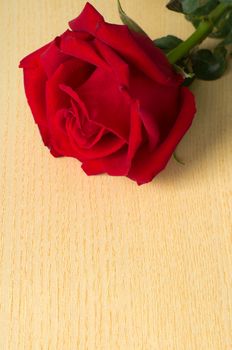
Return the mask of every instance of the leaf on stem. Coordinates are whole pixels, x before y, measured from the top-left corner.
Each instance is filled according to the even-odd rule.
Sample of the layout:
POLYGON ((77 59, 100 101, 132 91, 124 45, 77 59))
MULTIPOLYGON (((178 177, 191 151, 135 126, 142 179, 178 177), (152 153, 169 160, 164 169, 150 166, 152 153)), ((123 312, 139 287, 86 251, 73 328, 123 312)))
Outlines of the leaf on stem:
POLYGON ((135 32, 137 32, 145 35, 146 37, 147 35, 143 29, 133 20, 126 14, 122 8, 121 4, 119 0, 117 0, 118 6, 118 10, 121 20, 123 23, 123 24, 127 25, 129 29, 135 32))
POLYGON ((218 0, 222 3, 227 4, 231 4, 232 6, 232 0, 218 0))
POLYGON ((176 12, 183 13, 182 1, 180 0, 170 0, 168 4, 166 6, 168 9, 176 12))
POLYGON ((212 3, 212 2, 216 2, 218 1, 206 0, 182 0, 182 4, 184 13, 189 14, 194 13, 194 12, 203 8, 206 6, 210 6, 208 5, 212 3))
POLYGON ((217 47, 213 52, 207 49, 201 49, 192 54, 191 58, 193 71, 198 79, 207 80, 214 80, 219 78, 222 76, 226 69, 227 64, 226 63, 226 58, 227 50, 223 47, 217 47))
MULTIPOLYGON (((200 16, 203 11, 204 14, 208 14, 212 9, 212 5, 214 7, 218 5, 218 0, 170 0, 166 7, 171 10, 174 11, 186 14, 194 14, 200 16)), ((229 0, 224 0, 227 1, 231 1, 229 0)))
MULTIPOLYGON (((231 30, 229 34, 218 44, 215 50, 222 49, 223 49, 227 51, 226 46, 229 46, 231 49, 232 41, 232 27, 231 30)), ((228 57, 231 57, 232 55, 232 51, 230 51, 228 57)))
POLYGON ((173 156, 176 162, 177 162, 182 165, 186 165, 185 164, 179 157, 178 155, 177 157, 176 150, 173 154, 173 156))
POLYGON ((155 45, 156 46, 166 53, 167 53, 176 47, 181 43, 183 42, 182 40, 175 36, 171 35, 167 35, 167 36, 156 39, 153 41, 155 45))
POLYGON ((203 18, 209 14, 218 4, 218 0, 208 0, 205 4, 204 6, 198 7, 192 12, 186 12, 186 16, 185 16, 188 21, 192 22, 192 23, 196 29, 203 18))
POLYGON ((213 31, 210 35, 210 37, 217 38, 224 38, 228 35, 231 30, 232 26, 232 9, 230 10, 225 12, 224 14, 219 20, 216 24, 214 29, 213 31))
POLYGON ((218 46, 223 46, 232 45, 232 27, 230 31, 223 41, 220 42, 218 46))

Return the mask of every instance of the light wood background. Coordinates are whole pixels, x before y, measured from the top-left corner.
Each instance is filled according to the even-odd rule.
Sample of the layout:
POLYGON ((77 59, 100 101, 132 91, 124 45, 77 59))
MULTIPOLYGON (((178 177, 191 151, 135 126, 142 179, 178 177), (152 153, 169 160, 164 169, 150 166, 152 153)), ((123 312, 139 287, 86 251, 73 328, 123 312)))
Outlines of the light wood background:
MULTIPOLYGON (((102 176, 88 177, 81 171, 79 162, 73 159, 54 159, 43 145, 25 99, 22 80, 22 71, 17 68, 19 60, 66 29, 68 20, 77 16, 85 3, 80 0, 1 0, 1 82, 0 86, 1 128, 1 190, 0 283, 0 350, 7 350, 141 350, 232 350, 232 227, 231 223, 232 175, 231 150, 232 146, 231 89, 232 68, 222 79, 211 83, 197 82, 193 87, 198 103, 198 114, 191 129, 178 147, 178 155, 187 162, 184 167, 172 160, 164 172, 151 183, 140 187, 126 178, 102 176)), ((164 9, 165 0, 122 0, 123 8, 143 26, 152 38, 171 33, 185 38, 193 28, 179 15, 164 9)), ((119 22, 115 0, 94 0, 93 4, 99 9, 108 21, 119 22)))

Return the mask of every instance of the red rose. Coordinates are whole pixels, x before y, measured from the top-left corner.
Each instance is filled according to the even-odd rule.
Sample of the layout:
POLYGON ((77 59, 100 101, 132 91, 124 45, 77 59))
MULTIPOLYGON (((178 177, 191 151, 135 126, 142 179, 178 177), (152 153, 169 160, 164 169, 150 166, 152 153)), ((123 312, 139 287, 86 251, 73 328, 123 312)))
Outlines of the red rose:
POLYGON ((69 23, 71 28, 48 44, 23 59, 20 64, 24 71, 24 81, 27 98, 35 120, 38 125, 44 142, 54 156, 71 156, 80 160, 84 171, 89 175, 104 173, 112 175, 124 175, 140 184, 148 182, 165 167, 178 143, 190 126, 195 113, 194 97, 188 88, 182 86, 182 77, 174 71, 164 55, 148 37, 131 32, 126 26, 106 23, 103 18, 88 2, 80 16, 69 23))

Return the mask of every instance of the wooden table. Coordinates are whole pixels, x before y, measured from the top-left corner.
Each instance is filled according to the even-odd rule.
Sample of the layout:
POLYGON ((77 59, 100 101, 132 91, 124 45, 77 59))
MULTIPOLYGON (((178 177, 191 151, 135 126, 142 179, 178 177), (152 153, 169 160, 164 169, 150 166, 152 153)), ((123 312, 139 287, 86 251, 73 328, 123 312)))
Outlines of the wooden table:
MULTIPOLYGON (((178 147, 178 154, 187 164, 182 166, 171 160, 167 168, 152 183, 139 187, 127 178, 102 176, 88 177, 82 172, 79 161, 70 158, 54 159, 43 145, 25 99, 21 71, 17 66, 22 57, 41 46, 66 29, 68 21, 79 14, 85 2, 81 0, 1 0, 1 92, 0 96, 1 116, 1 181, 2 201, 0 256, 0 350, 117 350, 232 350, 232 254, 231 197, 232 173, 231 150, 232 146, 231 89, 232 67, 224 77, 214 82, 196 82, 193 87, 198 103, 198 113, 191 129, 178 147)), ((179 15, 165 9, 163 0, 121 0, 127 13, 140 23, 152 38, 171 33, 185 38, 193 28, 179 15)), ((96 0, 92 2, 108 21, 119 22, 115 0, 96 0)))

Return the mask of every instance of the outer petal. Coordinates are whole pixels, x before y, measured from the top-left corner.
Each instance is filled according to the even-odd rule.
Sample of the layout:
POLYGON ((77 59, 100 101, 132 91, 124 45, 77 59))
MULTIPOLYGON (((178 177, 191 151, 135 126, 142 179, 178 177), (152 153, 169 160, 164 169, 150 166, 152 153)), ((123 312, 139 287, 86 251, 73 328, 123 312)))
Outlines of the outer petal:
POLYGON ((84 8, 78 17, 71 21, 69 23, 70 28, 74 31, 85 31, 90 33, 94 33, 96 31, 97 27, 100 23, 104 22, 104 19, 102 15, 88 2, 87 2, 84 8))
POLYGON ((55 38, 53 42, 48 46, 48 48, 41 53, 40 58, 41 64, 43 68, 46 73, 48 78, 52 76, 52 75, 56 70, 59 66, 61 64, 70 59, 70 56, 66 55, 60 51, 60 50, 59 46, 61 38, 66 34, 64 34, 60 37, 55 38))
POLYGON ((178 85, 182 83, 184 79, 181 75, 176 72, 173 67, 168 61, 166 55, 164 55, 163 51, 156 47, 154 48, 154 43, 150 38, 140 34, 141 33, 133 32, 131 30, 131 35, 142 50, 144 52, 155 62, 159 70, 163 72, 170 79, 171 85, 178 85))
POLYGON ((45 91, 46 80, 47 78, 46 74, 41 64, 40 60, 40 56, 49 48, 50 44, 48 44, 43 47, 37 50, 31 54, 27 56, 20 62, 20 66, 24 71, 24 84, 26 96, 33 115, 36 123, 38 124, 39 128, 43 141, 45 145, 49 146, 50 142, 50 138, 49 131, 47 123, 46 114, 45 91))
POLYGON ((195 100, 193 95, 188 88, 183 87, 181 91, 182 106, 180 112, 176 121, 167 137, 154 152, 149 153, 147 149, 143 148, 138 152, 135 158, 131 169, 128 175, 129 178, 136 181, 140 185, 151 181, 166 165, 168 161, 172 155, 177 145, 184 135, 190 126, 192 122, 194 116, 196 112, 195 100))
POLYGON ((109 73, 112 75, 112 79, 114 78, 120 85, 124 87, 128 87, 129 85, 129 67, 127 63, 118 55, 117 55, 115 51, 107 45, 97 39, 95 39, 94 43, 96 47, 99 51, 101 55, 108 64, 110 68, 111 72, 109 73))
POLYGON ((113 176, 122 176, 126 175, 128 171, 128 167, 126 162, 127 146, 125 146, 118 151, 111 155, 107 157, 101 158, 99 159, 85 160, 82 165, 82 169, 84 170, 87 175, 95 175, 99 174, 106 173, 113 176))
POLYGON ((151 40, 139 34, 135 35, 131 33, 127 26, 106 23, 101 15, 96 10, 93 6, 87 3, 81 14, 75 19, 69 23, 72 30, 77 31, 84 31, 90 33, 97 38, 114 49, 128 61, 135 65, 153 79, 161 84, 174 85, 179 85, 180 83, 179 75, 175 73, 165 57, 153 44, 151 40), (169 74, 166 74, 168 70, 169 74), (160 63, 156 62, 160 61, 160 63))
POLYGON ((180 109, 180 91, 181 87, 169 86, 165 86, 155 82, 141 72, 131 68, 130 71, 130 83, 129 88, 130 94, 134 99, 138 99, 140 104, 140 115, 148 136, 149 146, 149 150, 153 150, 160 142, 166 138, 174 123, 180 109))
POLYGON ((84 40, 80 37, 80 33, 76 33, 69 31, 67 31, 63 36, 61 39, 60 44, 60 49, 63 54, 75 57, 89 63, 94 65, 95 66, 100 67, 109 71, 109 67, 96 51, 94 46, 92 40, 84 40))
POLYGON ((49 47, 52 44, 50 43, 47 44, 40 48, 23 58, 20 62, 19 67, 24 69, 26 68, 30 68, 37 67, 40 59, 41 54, 45 52, 49 47))

